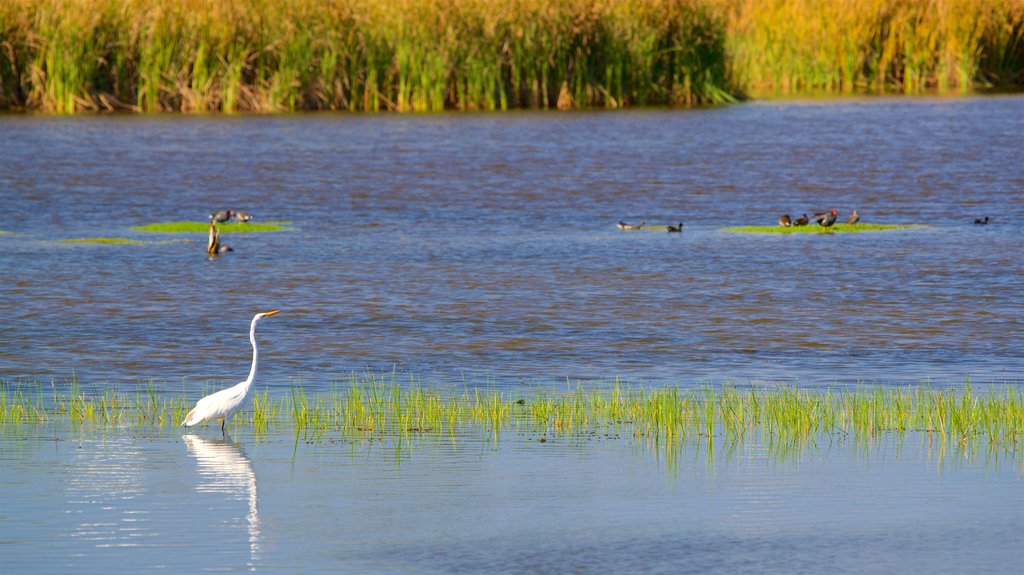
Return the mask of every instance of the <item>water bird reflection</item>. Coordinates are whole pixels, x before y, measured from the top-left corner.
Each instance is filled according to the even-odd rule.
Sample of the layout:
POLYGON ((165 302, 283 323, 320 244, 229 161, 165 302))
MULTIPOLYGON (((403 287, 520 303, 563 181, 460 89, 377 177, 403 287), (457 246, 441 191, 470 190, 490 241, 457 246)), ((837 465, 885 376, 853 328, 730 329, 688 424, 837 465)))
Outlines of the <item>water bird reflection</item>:
POLYGON ((259 557, 261 532, 259 523, 257 479, 250 460, 246 457, 242 449, 227 436, 221 439, 205 439, 192 434, 182 436, 189 453, 197 459, 201 481, 195 488, 200 493, 224 494, 232 499, 248 502, 248 512, 246 522, 250 552, 250 567, 254 566, 259 557))

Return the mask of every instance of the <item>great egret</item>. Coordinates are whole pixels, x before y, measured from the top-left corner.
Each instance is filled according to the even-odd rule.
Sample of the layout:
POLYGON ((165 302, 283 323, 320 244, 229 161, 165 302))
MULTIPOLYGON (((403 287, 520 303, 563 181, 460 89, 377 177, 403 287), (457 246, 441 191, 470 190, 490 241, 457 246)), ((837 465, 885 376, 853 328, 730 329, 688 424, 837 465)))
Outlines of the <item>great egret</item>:
POLYGON ((260 320, 278 313, 282 310, 273 310, 255 314, 251 322, 250 333, 250 340, 253 350, 251 369, 247 379, 233 386, 203 397, 187 415, 181 425, 188 426, 215 419, 220 419, 222 424, 221 429, 223 434, 228 419, 245 405, 257 372, 258 355, 255 334, 256 324, 260 320))

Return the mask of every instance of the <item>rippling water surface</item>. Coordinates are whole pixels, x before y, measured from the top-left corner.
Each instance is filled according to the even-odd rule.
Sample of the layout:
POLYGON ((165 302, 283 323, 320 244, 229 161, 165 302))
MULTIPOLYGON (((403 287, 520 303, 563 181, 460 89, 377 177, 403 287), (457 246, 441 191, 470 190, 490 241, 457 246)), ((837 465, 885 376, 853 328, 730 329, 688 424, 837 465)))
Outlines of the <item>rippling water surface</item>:
POLYGON ((498 384, 585 379, 681 383, 780 380, 807 385, 916 381, 1021 381, 1024 370, 1024 153, 1024 98, 904 99, 751 104, 711 110, 370 116, 316 114, 275 117, 0 117, 0 231, 0 327, 0 379, 14 381, 109 386, 153 381, 177 389, 242 378, 248 366, 247 322, 255 311, 282 307, 286 312, 260 325, 265 358, 261 385, 282 389, 300 378, 307 387, 324 388, 354 372, 396 370, 432 381, 488 381, 498 384), (202 233, 188 243, 110 246, 61 244, 54 240, 96 236, 167 239, 128 230, 133 224, 204 219, 211 211, 230 207, 251 211, 260 220, 290 220, 296 232, 224 236, 236 252, 209 262, 202 233), (844 218, 855 207, 866 222, 929 224, 927 229, 855 234, 776 236, 726 234, 726 225, 773 224, 781 213, 811 213, 835 207, 844 218), (684 234, 618 231, 617 222, 686 223, 684 234), (988 227, 971 224, 985 214, 994 220, 988 227))

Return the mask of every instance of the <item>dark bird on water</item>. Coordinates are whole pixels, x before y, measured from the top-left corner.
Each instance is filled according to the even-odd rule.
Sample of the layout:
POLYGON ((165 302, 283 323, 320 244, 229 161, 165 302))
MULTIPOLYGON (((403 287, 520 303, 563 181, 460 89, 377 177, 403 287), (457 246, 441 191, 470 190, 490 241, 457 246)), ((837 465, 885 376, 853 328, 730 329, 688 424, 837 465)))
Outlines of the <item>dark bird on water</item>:
POLYGON ((621 230, 627 231, 640 230, 647 222, 642 222, 639 224, 634 225, 632 224, 628 224, 624 221, 620 221, 616 226, 621 230))
POLYGON ((790 227, 792 224, 792 220, 788 214, 784 214, 779 218, 778 222, 780 226, 785 227, 790 227))
POLYGON ((794 226, 804 226, 808 225, 809 221, 809 219, 806 213, 803 214, 803 215, 794 222, 793 223, 794 226))
POLYGON ((243 211, 235 211, 233 214, 235 220, 239 222, 246 223, 253 219, 252 215, 247 212, 243 211))
POLYGON ((860 217, 858 212, 855 208, 855 210, 853 210, 852 215, 848 218, 847 223, 848 224, 855 224, 859 221, 859 217, 860 217))
POLYGON ((979 225, 984 225, 988 224, 990 220, 989 216, 985 216, 982 220, 982 218, 977 218, 974 220, 974 224, 979 225))
POLYGON ((675 232, 676 233, 681 232, 683 228, 683 223, 681 222, 676 226, 668 225, 667 227, 667 231, 671 233, 675 232))
POLYGON ((219 211, 214 214, 209 215, 210 220, 215 223, 225 223, 231 218, 234 213, 231 209, 219 211))
POLYGON ((833 225, 837 218, 837 212, 834 208, 831 211, 814 215, 814 220, 824 227, 828 227, 833 225))

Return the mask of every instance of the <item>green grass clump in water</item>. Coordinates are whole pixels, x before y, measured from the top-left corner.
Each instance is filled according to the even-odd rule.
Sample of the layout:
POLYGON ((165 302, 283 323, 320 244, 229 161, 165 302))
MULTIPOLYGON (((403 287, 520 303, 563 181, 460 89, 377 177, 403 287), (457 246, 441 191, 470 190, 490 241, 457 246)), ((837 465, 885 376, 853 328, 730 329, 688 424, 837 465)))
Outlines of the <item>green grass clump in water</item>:
POLYGON ((873 224, 867 223, 847 224, 837 223, 827 228, 816 224, 801 226, 793 226, 787 227, 777 226, 745 226, 724 228, 724 231, 734 233, 759 233, 782 234, 809 233, 853 233, 869 231, 879 231, 928 228, 928 226, 920 224, 873 224))
MULTIPOLYGON (((134 226, 129 229, 133 231, 164 233, 209 233, 209 222, 187 222, 175 222, 157 223, 140 226, 134 226)), ((222 233, 241 233, 264 232, 290 231, 290 221, 268 221, 259 223, 240 223, 236 222, 217 224, 217 229, 222 233)))
MULTIPOLYGON (((569 392, 539 393, 526 397, 495 390, 477 390, 452 393, 426 388, 414 381, 404 384, 371 374, 358 379, 355 375, 343 389, 310 395, 297 386, 284 398, 271 398, 266 391, 254 395, 253 403, 232 419, 231 425, 252 425, 257 434, 283 427, 316 439, 334 433, 373 438, 429 433, 455 436, 458 429, 471 426, 496 434, 504 430, 554 436, 605 432, 672 445, 693 441, 713 444, 719 437, 735 444, 758 434, 773 445, 798 450, 822 435, 846 437, 865 442, 887 433, 921 432, 972 454, 984 448, 1024 459, 1024 390, 1012 389, 979 395, 968 384, 964 389, 900 388, 863 388, 850 391, 821 391, 784 388, 738 390, 733 388, 644 388, 618 385, 587 391, 581 387, 569 392)), ((0 426, 39 425, 62 420, 78 426, 176 426, 199 397, 164 397, 151 386, 134 393, 107 392, 89 396, 73 385, 66 392, 54 389, 51 400, 0 384, 0 426)))

